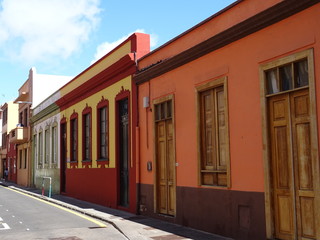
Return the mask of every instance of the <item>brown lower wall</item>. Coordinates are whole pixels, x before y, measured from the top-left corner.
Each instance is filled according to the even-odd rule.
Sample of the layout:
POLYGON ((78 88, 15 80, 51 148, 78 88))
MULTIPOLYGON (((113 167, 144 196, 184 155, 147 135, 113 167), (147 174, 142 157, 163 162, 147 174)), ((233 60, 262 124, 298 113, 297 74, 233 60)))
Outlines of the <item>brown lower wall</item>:
POLYGON ((140 184, 140 214, 160 219, 193 228, 241 240, 266 240, 265 218, 264 197, 264 193, 258 192, 247 192, 228 190, 224 190, 204 188, 178 187, 176 192, 177 202, 176 217, 167 217, 154 213, 154 198, 153 185, 140 184))

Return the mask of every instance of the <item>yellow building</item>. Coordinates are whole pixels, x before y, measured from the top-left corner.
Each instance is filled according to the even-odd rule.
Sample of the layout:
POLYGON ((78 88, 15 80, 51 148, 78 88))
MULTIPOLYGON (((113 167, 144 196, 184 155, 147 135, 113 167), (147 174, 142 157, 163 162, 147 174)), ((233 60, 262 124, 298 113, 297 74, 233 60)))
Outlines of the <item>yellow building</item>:
POLYGON ((60 190, 70 196, 93 202, 110 207, 123 209, 132 212, 136 211, 136 166, 135 162, 136 146, 136 131, 137 119, 135 110, 137 95, 136 88, 132 80, 132 76, 136 70, 136 60, 145 54, 149 52, 149 34, 135 33, 97 62, 82 72, 60 90, 61 98, 56 102, 61 109, 60 116, 60 149, 61 163, 60 190))

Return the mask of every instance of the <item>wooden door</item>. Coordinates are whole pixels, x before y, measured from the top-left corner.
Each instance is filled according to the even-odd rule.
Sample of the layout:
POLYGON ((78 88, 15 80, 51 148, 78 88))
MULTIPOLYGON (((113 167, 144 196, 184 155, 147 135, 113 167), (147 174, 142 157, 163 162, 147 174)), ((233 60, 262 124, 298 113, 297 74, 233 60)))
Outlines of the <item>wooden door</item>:
POLYGON ((311 134, 317 134, 310 131, 310 112, 309 89, 301 90, 270 97, 268 101, 269 109, 269 116, 271 148, 271 170, 272 180, 274 221, 275 237, 279 239, 304 239, 302 240, 316 239, 318 229, 316 227, 317 223, 316 202, 314 187, 316 183, 314 178, 316 169, 313 167, 311 148, 311 134))
POLYGON ((172 112, 172 100, 159 104, 156 108, 156 151, 157 173, 157 209, 159 213, 169 215, 175 215, 176 195, 175 172, 174 144, 173 140, 174 138, 172 112))
POLYGON ((129 206, 129 125, 128 102, 128 97, 118 102, 118 112, 119 114, 118 119, 119 123, 118 124, 119 128, 118 130, 119 148, 118 152, 119 160, 119 205, 125 207, 129 206))

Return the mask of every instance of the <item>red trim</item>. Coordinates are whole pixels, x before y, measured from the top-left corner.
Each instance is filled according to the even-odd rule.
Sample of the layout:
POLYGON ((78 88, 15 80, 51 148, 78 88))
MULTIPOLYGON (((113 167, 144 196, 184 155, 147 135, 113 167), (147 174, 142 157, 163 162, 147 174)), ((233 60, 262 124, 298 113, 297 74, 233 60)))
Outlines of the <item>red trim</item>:
POLYGON ((136 37, 131 39, 131 48, 132 52, 135 52, 136 56, 136 60, 142 57, 150 52, 150 35, 145 34, 141 33, 136 33, 136 37), (139 42, 139 46, 138 44, 139 42))
POLYGON ((79 159, 78 158, 78 113, 74 112, 73 113, 70 117, 70 164, 71 168, 76 168, 78 164, 79 159), (72 133, 74 129, 74 127, 77 127, 76 128, 76 140, 75 138, 76 144, 76 149, 73 149, 73 135, 72 133), (75 150, 76 154, 76 156, 73 156, 73 150, 75 150), (75 126, 74 125, 73 127, 73 121, 75 121, 75 126), (76 161, 72 160, 75 159, 76 159, 76 161))
POLYGON ((109 152, 110 154, 109 143, 110 140, 109 135, 109 101, 102 96, 102 98, 98 104, 97 105, 97 157, 98 157, 97 161, 97 165, 103 168, 105 167, 105 164, 109 165, 109 152), (107 126, 106 124, 107 137, 106 137, 108 141, 107 142, 106 150, 107 152, 107 157, 108 158, 104 159, 101 158, 100 147, 100 109, 104 107, 106 107, 106 116, 107 126))
POLYGON ((60 124, 63 124, 67 122, 67 120, 65 116, 62 116, 64 117, 60 120, 60 124))
POLYGON ((136 43, 137 45, 137 36, 139 39, 139 46, 136 47, 131 44, 131 47, 130 52, 136 52, 139 56, 140 54, 142 55, 150 52, 150 37, 148 34, 140 33, 133 33, 132 35, 128 37, 125 41, 120 44, 111 51, 96 62, 94 63, 86 69, 76 76, 69 82, 59 89, 60 90, 67 86, 78 78, 86 72, 93 68, 99 63, 108 57, 128 42, 131 41, 136 43), (143 50, 141 51, 140 51, 140 47, 143 50), (143 44, 140 43, 142 40, 143 44), (145 50, 145 49, 147 49, 146 53, 145 50), (143 54, 139 53, 142 52, 143 54), (138 47, 139 47, 139 49, 137 48, 138 47))
POLYGON ((126 55, 112 65, 96 75, 78 87, 74 89, 58 100, 56 102, 62 111, 63 110, 88 97, 104 89, 122 79, 126 77, 135 73, 136 69, 134 58, 134 54, 131 53, 126 55))
MULTIPOLYGON (((132 208, 132 206, 135 206, 135 198, 133 203, 132 201, 132 195, 134 199, 136 194, 135 192, 135 188, 132 188, 132 183, 131 178, 130 180, 132 170, 131 167, 131 112, 131 104, 130 91, 128 90, 124 90, 124 88, 122 85, 120 92, 116 95, 115 99, 116 103, 115 105, 116 137, 116 162, 117 190, 117 200, 118 208, 124 210, 128 210, 132 208), (119 125, 120 121, 119 116, 119 101, 126 99, 127 97, 128 101, 128 167, 128 176, 129 184, 128 188, 129 196, 129 204, 127 208, 119 205, 120 199, 120 176, 119 172, 120 168, 120 147, 119 140, 120 142, 119 135, 119 125)), ((135 186, 135 182, 134 180, 134 184, 135 186)))
POLYGON ((82 112, 82 163, 83 167, 88 167, 92 165, 92 108, 87 105, 89 104, 86 104, 86 106, 82 112), (85 131, 85 117, 88 113, 89 115, 90 123, 89 128, 89 159, 85 159, 85 131))

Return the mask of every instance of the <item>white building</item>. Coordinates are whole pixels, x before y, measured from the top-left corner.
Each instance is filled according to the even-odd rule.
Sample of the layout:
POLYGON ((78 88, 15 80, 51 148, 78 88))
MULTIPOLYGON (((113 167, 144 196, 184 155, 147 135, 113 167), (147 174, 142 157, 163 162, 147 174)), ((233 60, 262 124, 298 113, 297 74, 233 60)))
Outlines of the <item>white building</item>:
POLYGON ((11 135, 16 137, 12 138, 9 138, 9 141, 17 144, 18 162, 26 162, 26 164, 19 164, 19 166, 24 166, 18 169, 18 174, 17 183, 24 186, 29 186, 33 185, 33 163, 31 159, 32 132, 30 124, 31 111, 33 115, 40 111, 43 106, 41 103, 59 89, 73 78, 69 76, 62 76, 43 74, 38 74, 35 68, 31 68, 29 72, 28 78, 19 90, 19 95, 15 102, 15 103, 19 103, 19 121, 16 126, 15 133, 11 135), (34 109, 38 107, 38 111, 34 109))

